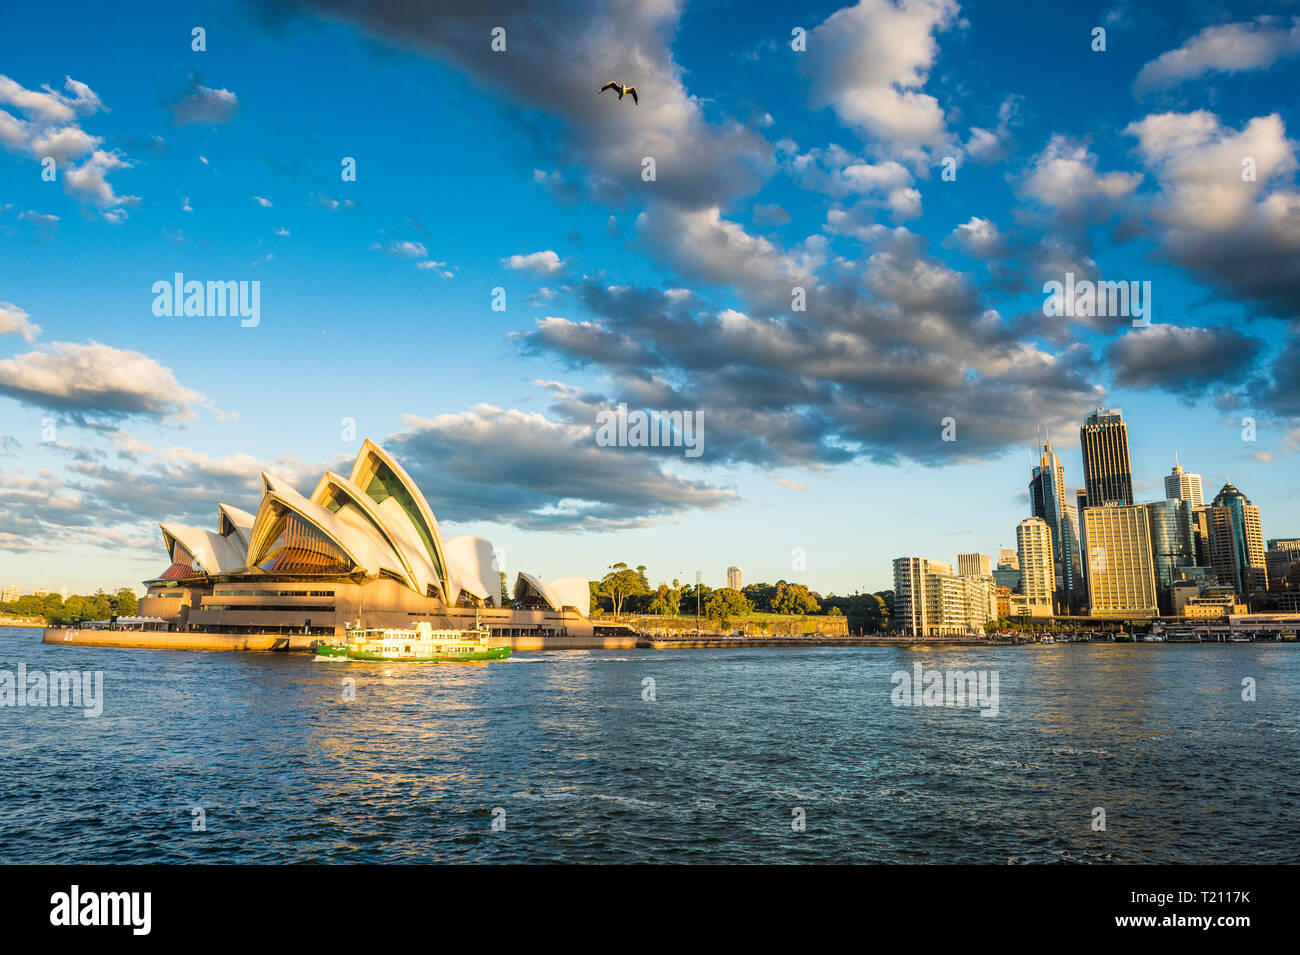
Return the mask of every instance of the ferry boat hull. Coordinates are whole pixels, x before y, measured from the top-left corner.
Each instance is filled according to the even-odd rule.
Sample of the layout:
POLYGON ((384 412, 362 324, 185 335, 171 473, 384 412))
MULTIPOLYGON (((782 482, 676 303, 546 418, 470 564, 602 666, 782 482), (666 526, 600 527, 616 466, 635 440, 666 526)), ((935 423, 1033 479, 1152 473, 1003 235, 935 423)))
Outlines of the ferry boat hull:
POLYGON ((397 655, 383 651, 368 651, 348 645, 334 645, 322 644, 317 646, 316 651, 318 658, 329 660, 340 660, 390 662, 435 663, 481 662, 506 659, 510 656, 511 650, 510 646, 494 646, 452 654, 433 652, 424 654, 417 651, 415 655, 397 655))
POLYGON ((348 628, 346 641, 341 644, 318 643, 316 647, 317 659, 368 662, 440 663, 485 662, 509 658, 511 651, 510 645, 489 645, 490 633, 486 627, 477 627, 473 630, 434 630, 428 622, 420 622, 413 628, 348 628))

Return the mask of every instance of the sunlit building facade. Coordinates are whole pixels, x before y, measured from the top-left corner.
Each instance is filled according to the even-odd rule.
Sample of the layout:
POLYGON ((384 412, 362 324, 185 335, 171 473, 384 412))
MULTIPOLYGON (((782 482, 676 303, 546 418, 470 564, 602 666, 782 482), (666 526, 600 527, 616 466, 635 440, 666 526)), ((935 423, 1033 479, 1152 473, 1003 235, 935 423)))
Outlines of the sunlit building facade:
POLYGON ((1173 499, 1187 501, 1193 507, 1200 507, 1204 505, 1203 482, 1200 474, 1185 471, 1180 465, 1175 453, 1176 462, 1171 473, 1164 478, 1167 499, 1173 499))
POLYGON ((1246 595, 1267 588, 1267 564, 1259 508, 1251 504, 1248 498, 1228 481, 1218 493, 1208 511, 1210 563, 1220 584, 1235 587, 1238 595, 1246 595))
POLYGON ((997 588, 991 576, 953 574, 952 564, 920 557, 903 557, 894 560, 895 620, 907 634, 923 636, 956 635, 982 630, 986 623, 996 618, 998 611, 997 588))
POLYGON ((1087 554, 1090 615, 1097 617, 1153 617, 1160 613, 1148 511, 1143 505, 1111 505, 1087 508, 1084 513, 1085 532, 1088 548, 1087 554))
POLYGON ((1100 408, 1086 416, 1080 435, 1087 502, 1089 508, 1113 503, 1134 504, 1127 429, 1120 409, 1100 408))
POLYGON ((1051 528, 1041 517, 1030 517, 1017 524, 1017 544, 1021 578, 1020 592, 1027 599, 1017 604, 1027 609, 1031 616, 1051 616, 1054 611, 1054 595, 1056 591, 1055 563, 1051 528))

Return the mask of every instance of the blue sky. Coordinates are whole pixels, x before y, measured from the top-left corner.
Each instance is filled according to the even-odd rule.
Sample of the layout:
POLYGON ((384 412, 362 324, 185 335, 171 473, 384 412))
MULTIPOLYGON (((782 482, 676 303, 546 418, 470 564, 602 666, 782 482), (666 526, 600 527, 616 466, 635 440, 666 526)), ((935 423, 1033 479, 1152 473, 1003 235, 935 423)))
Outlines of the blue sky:
POLYGON ((1124 408, 1140 500, 1159 498, 1175 452, 1215 490, 1228 476, 1262 509, 1265 537, 1300 535, 1294 456, 1300 444, 1300 196, 1296 184, 1300 35, 1294 4, 1038 6, 929 0, 907 4, 505 3, 137 3, 129 19, 98 5, 6 4, 0 46, 0 583, 74 589, 134 585, 164 568, 158 521, 213 525, 218 500, 255 510, 263 468, 310 489, 326 466, 340 469, 369 435, 408 465, 449 533, 482 533, 504 549, 511 569, 597 577, 614 560, 646 564, 655 582, 742 566, 747 581, 789 579, 840 593, 889 587, 891 558, 1013 546, 1038 429, 1050 426, 1071 487, 1082 484, 1077 424, 1099 402, 1124 408), (595 412, 622 400, 634 408, 702 411, 706 452, 595 446, 595 412), (1118 318, 1045 318, 1041 286, 1064 275, 1152 282, 1153 327, 1118 318), (194 280, 260 281, 261 320, 154 316, 152 285, 179 272, 194 280), (594 93, 607 79, 637 85, 639 104, 594 93), (55 156, 56 181, 42 181, 42 156, 55 156), (341 180, 343 157, 357 160, 356 182, 341 180), (940 440, 945 416, 955 418, 957 441, 940 440), (807 310, 791 310, 793 287, 805 288, 807 310), (491 50, 493 27, 505 27, 506 50, 491 50), (191 49, 192 28, 206 30, 206 51, 191 49), (642 180, 643 157, 655 158, 655 181, 642 180))

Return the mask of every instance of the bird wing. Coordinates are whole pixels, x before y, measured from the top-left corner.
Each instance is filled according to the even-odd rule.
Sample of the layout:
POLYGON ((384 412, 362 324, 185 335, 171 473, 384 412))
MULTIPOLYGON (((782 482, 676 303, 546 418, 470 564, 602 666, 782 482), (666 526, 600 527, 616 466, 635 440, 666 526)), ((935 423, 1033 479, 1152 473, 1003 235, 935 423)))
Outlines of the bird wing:
POLYGON ((639 105, 638 95, 635 86, 628 86, 625 91, 632 96, 635 105, 639 105))
POLYGON ((611 89, 620 90, 621 88, 620 84, 613 81, 610 81, 598 90, 598 94, 611 89))

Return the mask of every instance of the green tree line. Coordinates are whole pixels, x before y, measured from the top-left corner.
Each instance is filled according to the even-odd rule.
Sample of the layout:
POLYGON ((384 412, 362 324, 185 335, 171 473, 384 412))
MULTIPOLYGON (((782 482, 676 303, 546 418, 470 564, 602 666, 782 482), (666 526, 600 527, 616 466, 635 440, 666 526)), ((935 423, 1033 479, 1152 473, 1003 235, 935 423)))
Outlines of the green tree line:
POLYGON ((0 614, 28 617, 43 617, 50 626, 67 624, 77 620, 104 620, 116 617, 135 616, 138 609, 138 598, 133 590, 123 587, 108 595, 101 589, 90 595, 70 595, 65 599, 59 594, 53 593, 42 596, 31 594, 23 595, 14 601, 0 604, 0 614))
POLYGON ((751 612, 798 615, 817 614, 886 619, 893 613, 893 592, 860 593, 844 596, 829 594, 825 597, 805 585, 779 580, 775 584, 757 583, 745 586, 740 590, 682 583, 676 579, 652 587, 643 564, 633 567, 621 562, 612 565, 601 580, 590 581, 592 615, 652 614, 667 616, 694 616, 698 606, 701 617, 724 624, 751 612))

